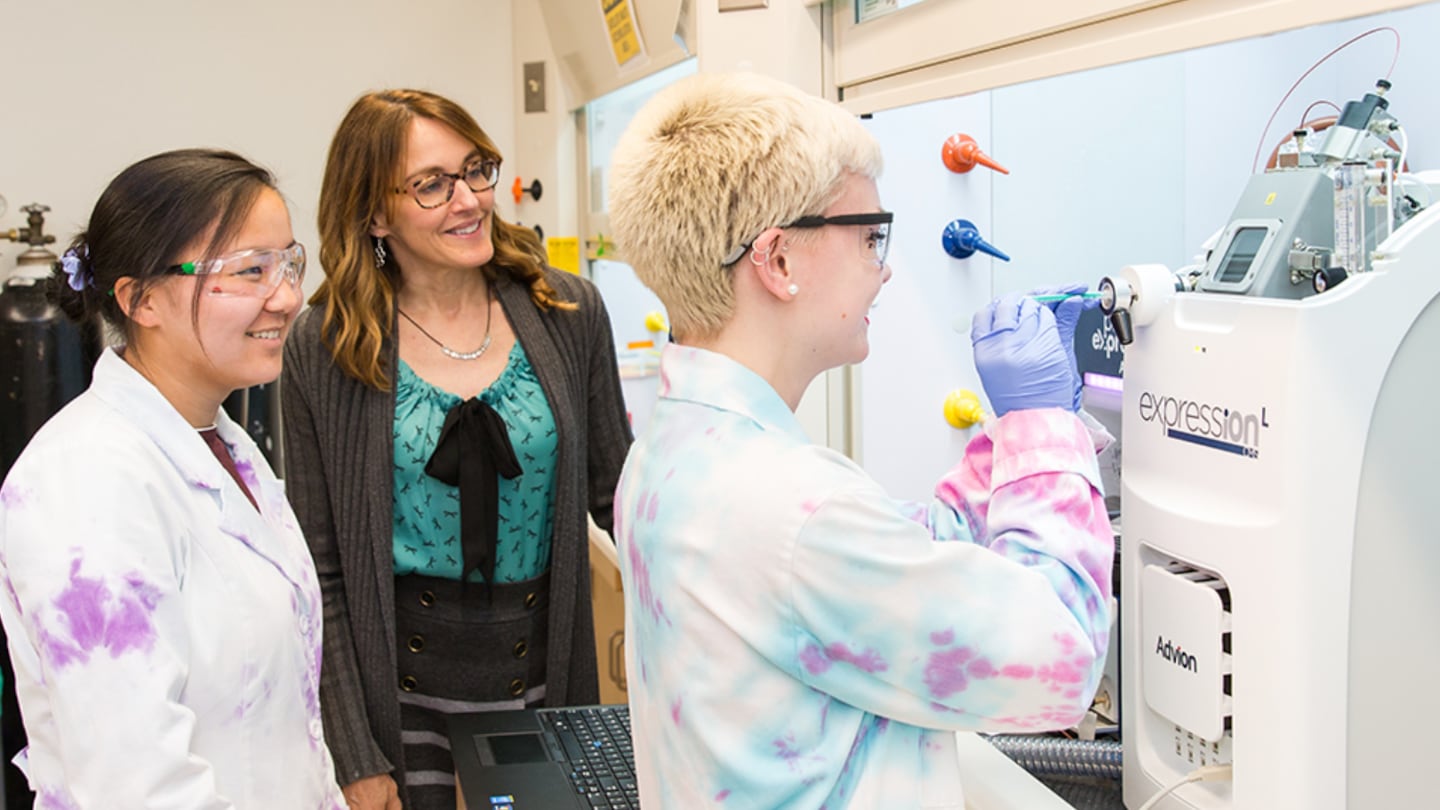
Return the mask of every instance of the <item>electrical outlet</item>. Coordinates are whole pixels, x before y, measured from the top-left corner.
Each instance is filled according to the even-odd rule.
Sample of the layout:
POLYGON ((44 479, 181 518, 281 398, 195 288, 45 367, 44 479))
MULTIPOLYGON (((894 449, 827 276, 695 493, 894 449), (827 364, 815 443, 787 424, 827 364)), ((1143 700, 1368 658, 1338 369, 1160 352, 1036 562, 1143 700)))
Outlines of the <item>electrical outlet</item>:
POLYGON ((523 66, 522 76, 523 81, 524 112, 529 113, 546 111, 545 84, 545 62, 525 62, 523 66))

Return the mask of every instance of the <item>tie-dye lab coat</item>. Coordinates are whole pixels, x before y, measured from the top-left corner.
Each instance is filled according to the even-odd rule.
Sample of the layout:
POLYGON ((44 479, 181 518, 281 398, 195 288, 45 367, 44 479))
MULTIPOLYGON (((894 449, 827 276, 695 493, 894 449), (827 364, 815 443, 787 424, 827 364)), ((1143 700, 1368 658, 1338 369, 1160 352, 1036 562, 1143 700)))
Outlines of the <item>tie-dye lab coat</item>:
POLYGON ((201 438, 151 385, 111 350, 98 361, 92 385, 38 431, 0 488, 0 607, 30 747, 16 759, 37 793, 36 810, 92 808, 307 810, 345 809, 323 737, 317 694, 321 651, 320 593, 312 561, 280 484, 245 432, 221 412, 218 430, 264 514, 263 519, 201 438))
POLYGON ((1036 731, 1070 726, 1082 718, 1099 679, 1108 642, 1113 539, 1100 492, 1094 440, 1079 418, 1058 409, 1007 413, 971 442, 963 461, 943 477, 928 505, 894 501, 850 459, 809 442, 792 412, 762 378, 718 353, 670 345, 662 356, 660 395, 646 432, 631 449, 617 493, 616 525, 625 595, 628 689, 642 802, 648 810, 715 808, 962 808, 953 730, 1036 731))

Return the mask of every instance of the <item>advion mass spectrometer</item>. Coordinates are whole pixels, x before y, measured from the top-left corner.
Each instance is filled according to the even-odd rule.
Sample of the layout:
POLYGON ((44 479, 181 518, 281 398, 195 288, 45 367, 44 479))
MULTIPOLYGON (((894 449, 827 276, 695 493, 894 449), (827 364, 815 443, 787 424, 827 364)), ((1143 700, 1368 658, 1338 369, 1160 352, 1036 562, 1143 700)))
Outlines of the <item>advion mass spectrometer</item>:
POLYGON ((1440 513, 1440 361, 1440 205, 1429 206, 1434 189, 1403 171, 1404 132, 1386 110, 1383 82, 1362 100, 1350 102, 1334 125, 1250 180, 1204 266, 1177 273, 1158 265, 1131 266, 1101 282, 1102 305, 1127 346, 1123 402, 1123 733, 1126 806, 1134 808, 1203 765, 1231 763, 1232 780, 1186 784, 1161 800, 1158 808, 1385 808, 1436 806, 1430 725, 1440 709, 1440 513))

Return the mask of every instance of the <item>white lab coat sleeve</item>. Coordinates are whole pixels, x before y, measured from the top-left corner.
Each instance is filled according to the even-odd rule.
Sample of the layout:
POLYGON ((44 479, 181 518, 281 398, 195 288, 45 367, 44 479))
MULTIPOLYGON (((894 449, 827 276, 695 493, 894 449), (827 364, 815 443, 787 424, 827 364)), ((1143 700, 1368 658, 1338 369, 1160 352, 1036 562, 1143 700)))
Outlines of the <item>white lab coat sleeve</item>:
POLYGON ((234 806, 217 792, 212 766, 190 751, 196 716, 178 700, 186 686, 191 627, 183 606, 182 590, 191 540, 182 507, 175 505, 176 489, 147 481, 146 461, 110 449, 70 464, 35 463, 7 481, 3 493, 3 572, 11 600, 6 617, 16 664, 39 671, 32 704, 49 712, 51 723, 35 723, 42 733, 31 737, 27 766, 33 790, 68 796, 76 808, 146 807, 150 810, 218 810, 234 806), (13 618, 23 627, 24 641, 14 638, 13 618))

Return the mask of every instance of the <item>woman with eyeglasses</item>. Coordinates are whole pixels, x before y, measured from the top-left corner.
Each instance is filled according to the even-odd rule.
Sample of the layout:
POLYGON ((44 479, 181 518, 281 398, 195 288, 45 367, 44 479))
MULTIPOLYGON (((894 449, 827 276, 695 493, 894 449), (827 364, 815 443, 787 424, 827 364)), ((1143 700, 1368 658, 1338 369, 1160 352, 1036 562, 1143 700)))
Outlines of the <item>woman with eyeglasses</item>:
POLYGON ((646 808, 962 808, 955 730, 1038 731, 1070 726, 1083 718, 1100 676, 1108 641, 1113 543, 1099 482, 1093 436, 1077 413, 1079 380, 1065 349, 1084 298, 1065 298, 1054 312, 1030 298, 1009 296, 979 310, 972 329, 976 365, 996 413, 925 503, 896 502, 851 459, 809 442, 794 413, 806 388, 823 371, 867 357, 870 308, 892 273, 886 262, 890 220, 877 193, 880 147, 858 120, 837 106, 773 80, 738 74, 698 74, 661 91, 635 116, 612 155, 610 215, 618 246, 670 315, 675 340, 662 353, 660 397, 626 464, 616 496, 615 523, 625 598, 630 709, 641 802, 646 808))
POLYGON ((318 694, 321 665, 322 601, 315 569, 282 486, 249 436, 220 406, 231 392, 277 379, 284 340, 301 305, 306 252, 293 238, 288 210, 269 172, 230 152, 184 149, 147 158, 122 171, 102 193, 87 224, 55 269, 51 293, 76 323, 101 318, 119 344, 99 357, 90 387, 47 422, 32 438, 0 488, 0 572, 7 594, 0 604, 29 746, 17 761, 37 795, 37 808, 345 808, 323 735, 318 694))
POLYGON ((471 116, 451 100, 419 90, 388 90, 365 95, 352 104, 332 140, 319 203, 320 257, 327 274, 288 344, 282 396, 289 490, 314 555, 325 595, 326 659, 321 700, 344 792, 355 810, 453 808, 456 802, 446 718, 457 712, 596 703, 598 688, 588 569, 587 513, 608 531, 615 483, 630 441, 608 316, 593 284, 551 268, 534 232, 501 220, 495 208, 502 156, 471 116))

